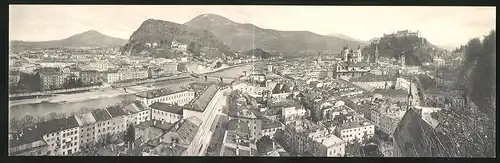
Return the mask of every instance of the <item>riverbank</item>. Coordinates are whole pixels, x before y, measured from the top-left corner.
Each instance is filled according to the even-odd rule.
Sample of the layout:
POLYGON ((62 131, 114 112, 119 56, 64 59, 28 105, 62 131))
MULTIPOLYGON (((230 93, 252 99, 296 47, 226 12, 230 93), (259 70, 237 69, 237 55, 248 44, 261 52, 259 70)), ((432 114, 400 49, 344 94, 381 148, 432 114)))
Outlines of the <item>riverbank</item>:
MULTIPOLYGON (((50 97, 46 97, 34 99, 17 100, 13 101, 9 101, 10 107, 18 105, 22 105, 42 103, 44 101, 51 103, 59 104, 70 103, 89 100, 114 97, 122 95, 134 94, 143 91, 162 88, 170 87, 174 87, 188 84, 192 82, 199 81, 205 81, 200 79, 196 79, 192 77, 186 78, 174 79, 162 81, 154 81, 133 86, 129 86, 124 88, 105 88, 88 92, 71 94, 58 94, 50 97)), ((220 73, 229 72, 225 75, 233 75, 242 74, 240 72, 249 70, 249 64, 244 65, 221 67, 205 73, 220 73)))

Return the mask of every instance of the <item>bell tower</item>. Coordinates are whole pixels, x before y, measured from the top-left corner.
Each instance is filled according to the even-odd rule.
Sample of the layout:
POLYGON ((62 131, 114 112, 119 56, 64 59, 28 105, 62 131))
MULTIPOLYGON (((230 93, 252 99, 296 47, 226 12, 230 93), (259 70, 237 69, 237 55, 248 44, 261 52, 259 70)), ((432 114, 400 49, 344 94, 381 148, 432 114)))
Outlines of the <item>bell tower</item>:
POLYGON ((363 57, 362 56, 360 45, 358 45, 358 49, 356 51, 356 56, 357 62, 362 62, 363 57))
POLYGON ((349 58, 348 57, 350 53, 350 52, 347 45, 346 45, 343 50, 343 59, 344 61, 348 61, 349 58))

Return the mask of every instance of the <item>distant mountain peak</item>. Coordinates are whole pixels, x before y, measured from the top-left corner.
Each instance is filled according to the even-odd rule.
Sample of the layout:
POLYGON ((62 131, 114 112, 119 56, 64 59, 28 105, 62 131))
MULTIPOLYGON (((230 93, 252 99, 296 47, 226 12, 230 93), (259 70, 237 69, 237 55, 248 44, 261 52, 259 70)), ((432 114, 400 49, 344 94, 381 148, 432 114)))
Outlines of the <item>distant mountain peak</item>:
POLYGON ((329 36, 339 37, 340 38, 348 40, 362 42, 366 42, 366 41, 358 39, 353 38, 347 35, 341 33, 337 33, 335 34, 329 34, 329 36))
MULTIPOLYGON (((78 34, 74 35, 68 38, 70 38, 84 36, 102 37, 106 37, 107 36, 103 34, 96 30, 91 30, 78 34)), ((108 37, 110 37, 109 35, 108 37)))
POLYGON ((73 35, 65 39, 60 40, 42 41, 31 42, 21 41, 15 41, 11 42, 12 44, 12 48, 16 48, 16 51, 24 49, 39 48, 50 48, 73 47, 108 47, 121 46, 125 44, 128 40, 113 37, 105 35, 101 33, 96 30, 90 30, 85 32, 73 35))
POLYGON ((83 33, 92 34, 101 34, 99 31, 95 30, 90 30, 83 33))
POLYGON ((215 14, 209 13, 205 13, 207 14, 204 14, 197 16, 190 21, 204 21, 212 23, 220 23, 224 24, 231 23, 236 23, 223 16, 215 14))

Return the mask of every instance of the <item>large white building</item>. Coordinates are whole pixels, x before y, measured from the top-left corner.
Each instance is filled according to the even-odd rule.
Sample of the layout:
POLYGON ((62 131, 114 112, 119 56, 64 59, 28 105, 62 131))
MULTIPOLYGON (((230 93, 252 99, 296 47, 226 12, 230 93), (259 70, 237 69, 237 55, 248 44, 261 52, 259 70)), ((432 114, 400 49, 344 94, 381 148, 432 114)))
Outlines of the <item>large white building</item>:
POLYGON ((335 132, 338 137, 347 142, 352 143, 355 141, 353 140, 357 140, 361 142, 366 138, 372 138, 375 132, 375 125, 369 122, 369 121, 365 119, 361 119, 359 120, 346 122, 336 127, 335 132))
POLYGON ((343 157, 345 156, 346 142, 343 140, 332 134, 331 134, 324 136, 315 138, 313 142, 318 144, 315 156, 318 157, 343 157))
POLYGON ((282 110, 282 119, 287 125, 289 122, 293 122, 295 120, 302 119, 309 115, 309 111, 298 104, 294 105, 296 106, 288 107, 283 107, 282 110))
POLYGON ((104 81, 108 83, 114 83, 120 81, 120 73, 119 75, 118 71, 106 71, 103 75, 104 81))
POLYGON ((172 124, 182 119, 183 119, 183 111, 184 107, 167 103, 155 102, 149 106, 151 109, 152 120, 158 120, 163 122, 172 123, 172 124))
POLYGON ((120 69, 118 72, 120 79, 120 81, 133 80, 142 79, 146 79, 147 77, 148 79, 149 73, 147 69, 120 69))
POLYGON ((195 93, 193 90, 179 89, 168 89, 164 88, 166 89, 159 89, 142 92, 137 94, 137 99, 144 103, 145 105, 149 106, 154 103, 157 102, 168 103, 173 104, 184 105, 190 102, 195 97, 195 93))
POLYGON ((439 58, 434 58, 434 60, 433 61, 436 66, 441 67, 439 66, 444 66, 445 65, 445 61, 443 59, 439 58))
POLYGON ((195 147, 192 148, 195 149, 199 152, 209 147, 205 145, 209 140, 207 136, 211 133, 210 129, 215 120, 217 113, 216 113, 221 107, 221 102, 226 103, 220 100, 224 98, 223 93, 217 85, 212 85, 207 87, 203 93, 192 100, 189 104, 185 105, 187 107, 183 111, 183 118, 188 119, 191 117, 198 117, 196 118, 202 121, 200 126, 200 130, 196 134, 191 145, 195 147))

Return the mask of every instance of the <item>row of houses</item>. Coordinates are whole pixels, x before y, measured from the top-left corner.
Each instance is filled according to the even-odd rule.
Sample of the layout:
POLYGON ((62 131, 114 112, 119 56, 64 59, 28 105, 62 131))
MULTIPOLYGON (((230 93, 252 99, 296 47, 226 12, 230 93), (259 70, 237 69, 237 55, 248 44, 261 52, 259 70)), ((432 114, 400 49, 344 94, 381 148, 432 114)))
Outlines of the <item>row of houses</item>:
MULTIPOLYGON (((151 122, 165 124, 185 123, 183 119, 191 119, 190 123, 197 123, 198 128, 203 121, 197 116, 186 115, 184 109, 189 110, 195 110, 192 105, 183 106, 179 105, 183 101, 194 100, 190 103, 199 103, 199 97, 194 99, 194 94, 189 90, 175 92, 154 97, 137 95, 138 101, 135 102, 122 108, 117 106, 104 109, 97 109, 89 113, 58 119, 38 123, 33 126, 27 127, 18 132, 10 134, 10 144, 9 149, 10 155, 52 155, 56 156, 63 155, 71 155, 79 152, 83 149, 90 148, 100 143, 106 143, 109 137, 115 135, 123 133, 129 125, 138 125, 151 122), (193 120, 194 117, 199 120, 193 120), (148 105, 151 101, 155 101, 148 105)), ((210 101, 212 97, 205 97, 207 93, 213 94, 213 90, 205 89, 204 93, 199 94, 210 101)), ((193 129, 190 129, 187 135, 193 135, 197 132, 191 133, 193 129)), ((201 106, 197 105, 198 109, 206 106, 201 106)), ((194 154, 192 152, 187 154, 194 154)))

